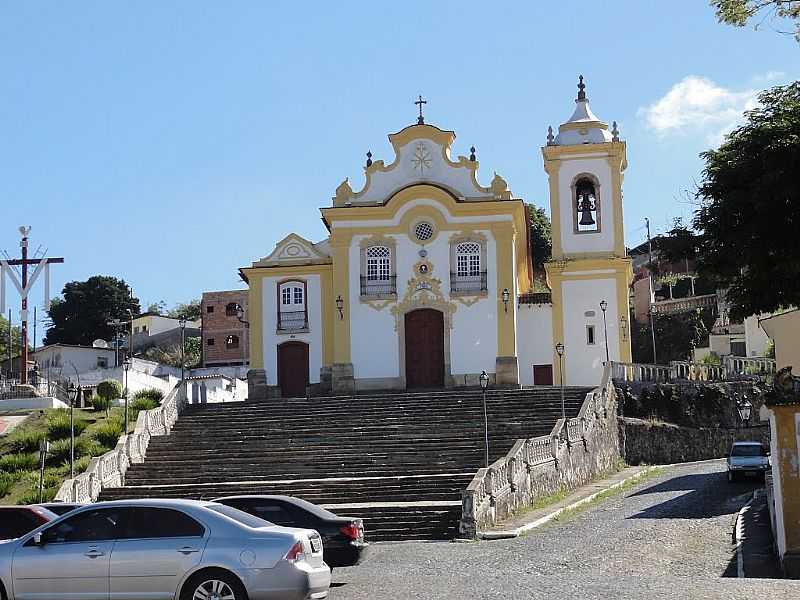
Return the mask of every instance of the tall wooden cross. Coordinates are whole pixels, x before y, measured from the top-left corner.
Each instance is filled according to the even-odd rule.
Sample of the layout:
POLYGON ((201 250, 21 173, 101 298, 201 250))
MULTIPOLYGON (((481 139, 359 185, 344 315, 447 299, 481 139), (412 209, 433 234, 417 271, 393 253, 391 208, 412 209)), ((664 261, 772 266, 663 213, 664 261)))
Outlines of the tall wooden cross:
POLYGON ((19 231, 22 237, 20 244, 21 250, 21 258, 8 260, 0 258, 0 314, 5 313, 5 279, 7 274, 21 296, 21 331, 20 384, 26 384, 28 380, 28 299, 29 293, 40 275, 45 273, 45 286, 44 293, 45 305, 49 304, 49 265, 59 263, 64 263, 64 259, 60 257, 50 257, 28 258, 28 237, 31 227, 20 226, 19 231), (21 281, 11 266, 21 266, 21 281), (29 278, 28 267, 35 265, 35 269, 29 278))
POLYGON ((419 99, 413 103, 419 106, 419 111, 418 124, 420 125, 424 124, 423 107, 424 104, 427 104, 427 101, 423 99, 421 95, 419 95, 419 99))

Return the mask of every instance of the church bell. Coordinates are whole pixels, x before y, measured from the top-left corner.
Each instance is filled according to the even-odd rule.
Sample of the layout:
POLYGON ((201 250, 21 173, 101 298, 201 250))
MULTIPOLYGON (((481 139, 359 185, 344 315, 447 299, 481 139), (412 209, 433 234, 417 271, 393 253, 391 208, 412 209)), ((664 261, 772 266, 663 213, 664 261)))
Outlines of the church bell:
POLYGON ((595 224, 594 220, 591 213, 593 207, 591 202, 588 198, 584 198, 580 203, 581 218, 578 225, 585 226, 590 226, 595 224))

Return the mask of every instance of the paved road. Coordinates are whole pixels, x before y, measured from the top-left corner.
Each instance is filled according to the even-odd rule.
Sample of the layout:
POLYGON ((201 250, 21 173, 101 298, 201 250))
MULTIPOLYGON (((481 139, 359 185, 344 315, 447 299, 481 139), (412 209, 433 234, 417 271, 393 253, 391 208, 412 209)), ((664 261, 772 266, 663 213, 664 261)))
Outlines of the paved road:
POLYGON ((330 600, 353 600, 383 598, 416 598, 589 599, 688 598, 780 600, 800 598, 800 581, 735 579, 736 563, 731 537, 735 515, 755 487, 752 483, 727 484, 722 461, 672 468, 659 477, 558 522, 553 522, 518 539, 469 543, 376 544, 370 557, 362 566, 334 571, 330 600))

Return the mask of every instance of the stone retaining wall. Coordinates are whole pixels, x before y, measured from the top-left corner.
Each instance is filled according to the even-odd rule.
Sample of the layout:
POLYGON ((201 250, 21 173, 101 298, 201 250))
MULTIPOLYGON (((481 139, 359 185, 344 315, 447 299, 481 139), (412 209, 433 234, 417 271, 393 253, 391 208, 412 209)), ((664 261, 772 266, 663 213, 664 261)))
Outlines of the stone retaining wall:
POLYGON ((759 441, 769 446, 769 429, 768 425, 745 428, 689 428, 669 423, 625 417, 619 419, 619 436, 621 449, 627 464, 668 464, 726 457, 734 441, 759 441))

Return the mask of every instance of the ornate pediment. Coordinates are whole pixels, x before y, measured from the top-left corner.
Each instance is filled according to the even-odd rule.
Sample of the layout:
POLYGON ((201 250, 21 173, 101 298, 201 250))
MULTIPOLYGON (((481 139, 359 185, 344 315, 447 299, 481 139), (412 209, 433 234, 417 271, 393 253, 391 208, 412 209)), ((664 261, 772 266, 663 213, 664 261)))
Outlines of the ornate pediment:
POLYGON ((337 188, 333 203, 335 207, 384 204, 398 191, 409 186, 422 183, 436 185, 449 191, 460 200, 472 201, 503 200, 511 198, 511 193, 502 179, 497 177, 490 187, 481 186, 477 180, 478 162, 472 147, 470 157, 459 156, 455 162, 450 156, 451 146, 455 139, 454 132, 441 130, 434 126, 421 124, 410 126, 388 137, 395 153, 394 161, 387 166, 383 160, 371 161, 371 155, 365 170, 366 183, 358 193, 353 191, 347 179, 337 188))
POLYGON ((331 258, 327 248, 327 240, 315 244, 296 234, 291 234, 278 243, 271 254, 253 263, 253 267, 284 265, 318 264, 330 262, 331 258))

